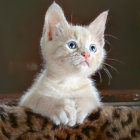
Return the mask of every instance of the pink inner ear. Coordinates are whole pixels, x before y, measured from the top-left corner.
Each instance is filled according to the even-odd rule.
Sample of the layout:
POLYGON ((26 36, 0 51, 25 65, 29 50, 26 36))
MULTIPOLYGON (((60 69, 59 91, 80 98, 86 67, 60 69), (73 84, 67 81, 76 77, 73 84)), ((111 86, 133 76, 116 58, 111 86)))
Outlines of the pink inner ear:
POLYGON ((48 38, 50 42, 52 39, 52 32, 50 27, 50 30, 48 34, 49 38, 48 38))
POLYGON ((54 34, 55 36, 59 36, 58 35, 56 27, 54 27, 50 25, 49 30, 49 34, 48 32, 49 39, 48 37, 49 41, 52 41, 53 39, 54 34))

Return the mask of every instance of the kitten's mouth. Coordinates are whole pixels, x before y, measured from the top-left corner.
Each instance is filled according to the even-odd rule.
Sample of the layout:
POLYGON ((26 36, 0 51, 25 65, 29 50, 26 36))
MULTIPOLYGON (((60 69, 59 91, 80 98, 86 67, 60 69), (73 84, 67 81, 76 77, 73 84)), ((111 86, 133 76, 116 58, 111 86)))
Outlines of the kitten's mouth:
POLYGON ((89 67, 89 62, 88 64, 87 60, 80 62, 80 65, 87 66, 89 67))

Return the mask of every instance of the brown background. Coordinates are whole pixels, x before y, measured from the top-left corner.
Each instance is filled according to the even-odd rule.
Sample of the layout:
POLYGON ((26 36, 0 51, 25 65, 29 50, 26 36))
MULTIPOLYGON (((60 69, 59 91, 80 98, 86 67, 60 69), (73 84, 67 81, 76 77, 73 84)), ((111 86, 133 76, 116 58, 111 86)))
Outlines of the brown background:
MULTIPOLYGON (((119 39, 115 39, 108 36, 104 37, 113 45, 109 46, 107 43, 105 47, 108 52, 108 58, 114 58, 121 61, 122 63, 110 60, 106 61, 108 63, 112 65, 120 71, 117 73, 108 67, 113 77, 111 81, 110 85, 108 85, 108 78, 105 73, 106 72, 101 71, 102 75, 102 84, 99 80, 99 76, 98 73, 95 77, 97 85, 100 89, 140 89, 140 0, 86 0, 55 0, 64 9, 67 19, 75 24, 87 24, 91 22, 99 13, 105 10, 110 10, 107 24, 106 33, 113 35, 119 39)), ((0 0, 0 93, 8 93, 21 92, 27 89, 31 84, 36 75, 40 70, 42 66, 42 60, 40 52, 40 46, 39 46, 42 29, 44 21, 44 16, 46 11, 49 6, 53 1, 51 0, 0 0)))

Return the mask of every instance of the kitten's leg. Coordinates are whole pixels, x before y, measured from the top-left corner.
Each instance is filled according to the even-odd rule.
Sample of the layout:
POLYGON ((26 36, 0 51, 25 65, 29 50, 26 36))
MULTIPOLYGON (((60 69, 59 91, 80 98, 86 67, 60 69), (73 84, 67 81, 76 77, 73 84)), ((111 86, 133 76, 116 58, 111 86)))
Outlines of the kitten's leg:
POLYGON ((64 101, 59 101, 62 102, 63 102, 63 106, 62 106, 59 108, 56 107, 58 106, 58 105, 54 108, 57 108, 54 112, 52 114, 50 118, 54 121, 52 122, 55 122, 56 125, 57 123, 57 125, 61 123, 65 124, 69 124, 67 125, 71 126, 75 125, 76 121, 76 112, 77 112, 75 108, 75 104, 74 101, 68 99, 64 99, 64 101))
POLYGON ((75 102, 73 100, 65 99, 64 103, 65 101, 65 105, 64 109, 67 114, 67 115, 69 119, 68 125, 70 126, 74 126, 76 123, 76 117, 77 111, 75 107, 75 102))

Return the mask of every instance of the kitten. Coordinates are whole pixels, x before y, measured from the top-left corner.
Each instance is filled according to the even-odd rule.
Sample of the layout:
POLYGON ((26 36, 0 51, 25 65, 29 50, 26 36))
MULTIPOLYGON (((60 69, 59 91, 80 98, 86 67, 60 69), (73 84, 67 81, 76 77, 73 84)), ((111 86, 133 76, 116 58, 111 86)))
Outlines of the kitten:
POLYGON ((60 6, 54 2, 49 8, 47 12, 45 17, 45 21, 41 43, 41 50, 45 63, 44 69, 40 75, 39 75, 30 89, 25 93, 20 100, 19 105, 27 107, 32 109, 32 111, 38 113, 51 119, 57 125, 61 123, 71 126, 75 125, 77 123, 83 123, 85 118, 92 110, 101 105, 100 98, 96 89, 93 81, 89 77, 97 71, 101 67, 106 54, 104 48, 104 33, 106 21, 108 13, 107 11, 102 13, 88 26, 83 26, 73 25, 68 23, 60 6))

